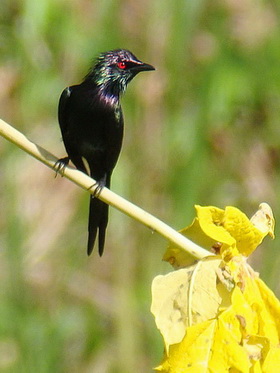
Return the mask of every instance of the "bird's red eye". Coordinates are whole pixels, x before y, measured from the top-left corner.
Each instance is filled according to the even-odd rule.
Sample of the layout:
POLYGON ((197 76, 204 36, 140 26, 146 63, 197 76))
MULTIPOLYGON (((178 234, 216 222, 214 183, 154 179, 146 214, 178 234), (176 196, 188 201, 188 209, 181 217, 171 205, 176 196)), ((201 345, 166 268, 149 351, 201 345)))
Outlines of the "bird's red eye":
POLYGON ((126 67, 126 63, 124 62, 118 62, 117 64, 118 68, 123 69, 127 68, 126 67))

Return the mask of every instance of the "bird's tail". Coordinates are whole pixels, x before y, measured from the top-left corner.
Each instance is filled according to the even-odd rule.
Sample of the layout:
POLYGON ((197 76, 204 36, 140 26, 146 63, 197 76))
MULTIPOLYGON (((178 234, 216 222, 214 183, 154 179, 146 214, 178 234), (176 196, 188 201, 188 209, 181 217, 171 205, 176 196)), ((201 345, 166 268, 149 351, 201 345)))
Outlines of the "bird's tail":
MULTIPOLYGON (((106 230, 108 222, 108 214, 109 206, 105 203, 91 195, 90 200, 89 214, 88 227, 88 241, 87 252, 89 256, 92 252, 94 247, 95 240, 98 232, 98 245, 99 255, 102 256, 104 250, 105 238, 106 230)), ((110 188, 110 181, 111 175, 107 173, 105 183, 104 183, 107 188, 110 188)))
POLYGON ((95 197, 91 196, 90 199, 89 217, 88 224, 88 241, 87 252, 89 256, 92 253, 96 237, 98 231, 98 243, 99 255, 102 256, 104 248, 105 238, 106 229, 108 221, 108 205, 95 197))

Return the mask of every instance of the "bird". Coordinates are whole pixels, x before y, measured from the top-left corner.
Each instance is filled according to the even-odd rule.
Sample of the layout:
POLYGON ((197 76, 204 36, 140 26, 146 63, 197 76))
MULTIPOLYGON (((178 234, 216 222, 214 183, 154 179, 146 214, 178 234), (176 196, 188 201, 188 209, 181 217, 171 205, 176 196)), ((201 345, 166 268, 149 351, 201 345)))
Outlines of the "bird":
POLYGON ((87 254, 91 255, 98 233, 98 250, 100 257, 104 253, 105 235, 108 222, 108 205, 102 201, 96 198, 104 186, 110 188, 112 172, 116 164, 122 147, 124 122, 120 99, 128 84, 139 72, 155 70, 152 65, 143 62, 127 49, 115 49, 100 54, 95 60, 88 73, 80 84, 70 86, 64 89, 59 99, 58 112, 58 119, 64 145, 67 153, 66 157, 60 159, 57 163, 58 170, 64 168, 71 161, 77 169, 92 177, 97 183, 96 192, 90 196, 90 201, 88 223, 88 233, 87 254))

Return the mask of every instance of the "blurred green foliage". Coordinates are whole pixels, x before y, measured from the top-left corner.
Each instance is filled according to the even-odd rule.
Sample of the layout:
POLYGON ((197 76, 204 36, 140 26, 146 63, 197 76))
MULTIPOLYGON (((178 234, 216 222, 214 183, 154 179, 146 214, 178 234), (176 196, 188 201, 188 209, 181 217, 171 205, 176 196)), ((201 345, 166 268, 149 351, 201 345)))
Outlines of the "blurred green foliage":
MULTIPOLYGON (((275 1, 226 0, 217 1, 107 0, 0 0, 0 116, 26 134, 30 138, 58 156, 65 155, 56 118, 58 97, 65 86, 80 82, 90 66, 92 58, 102 51, 120 47, 129 49, 141 59, 156 66, 156 72, 141 75, 132 82, 123 100, 126 131, 123 151, 113 176, 112 189, 178 229, 192 222, 194 204, 225 206, 234 205, 250 215, 256 211, 260 202, 267 201, 272 207, 278 222, 279 216, 280 154, 279 150, 280 128, 280 5, 275 1)), ((0 138, 0 189, 1 203, 0 226, 0 282, 0 372, 77 372, 116 373, 147 372, 161 360, 162 343, 150 313, 150 284, 154 276, 169 270, 169 266, 160 260, 167 242, 112 208, 105 254, 100 260, 95 251, 91 258, 86 258, 87 194, 62 178, 55 179, 52 172, 6 141, 0 138)), ((276 229, 276 241, 266 241, 252 259, 254 267, 279 296, 280 291, 278 276, 280 261, 276 229)))

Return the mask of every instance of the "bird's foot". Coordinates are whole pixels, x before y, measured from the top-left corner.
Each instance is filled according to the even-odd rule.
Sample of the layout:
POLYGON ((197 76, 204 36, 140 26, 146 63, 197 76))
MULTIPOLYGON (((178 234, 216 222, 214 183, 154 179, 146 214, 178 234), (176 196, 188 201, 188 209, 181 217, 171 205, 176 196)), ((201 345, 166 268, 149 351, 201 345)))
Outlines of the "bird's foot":
POLYGON ((58 160, 53 167, 56 173, 55 176, 56 178, 59 172, 63 177, 64 171, 66 167, 69 163, 70 159, 69 157, 65 157, 58 160))
POLYGON ((101 192, 105 185, 102 181, 98 181, 100 182, 96 182, 87 189, 90 190, 93 188, 94 188, 93 194, 92 192, 93 197, 97 197, 98 198, 101 192))

